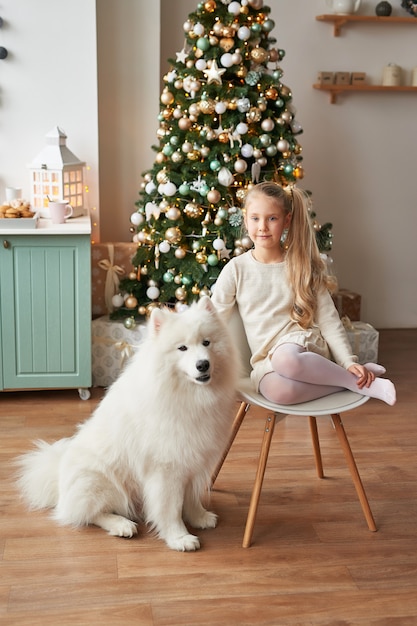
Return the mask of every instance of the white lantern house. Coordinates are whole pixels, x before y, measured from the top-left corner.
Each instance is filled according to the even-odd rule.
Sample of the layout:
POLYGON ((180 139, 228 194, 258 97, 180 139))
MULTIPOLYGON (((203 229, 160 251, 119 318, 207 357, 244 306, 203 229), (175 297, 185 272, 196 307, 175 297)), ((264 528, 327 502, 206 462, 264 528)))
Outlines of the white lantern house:
POLYGON ((30 172, 30 198, 32 209, 40 213, 41 217, 50 217, 48 208, 49 200, 65 200, 73 207, 73 218, 84 214, 83 199, 84 184, 83 179, 83 169, 86 163, 81 161, 70 151, 66 145, 67 136, 63 130, 56 126, 46 136, 46 144, 42 151, 38 154, 29 166, 30 172))

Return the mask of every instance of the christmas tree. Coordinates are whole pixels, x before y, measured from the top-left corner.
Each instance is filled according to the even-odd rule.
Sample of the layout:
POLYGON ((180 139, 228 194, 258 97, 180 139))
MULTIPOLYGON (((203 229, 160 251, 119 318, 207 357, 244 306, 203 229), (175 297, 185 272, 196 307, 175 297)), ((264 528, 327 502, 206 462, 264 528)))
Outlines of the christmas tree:
MULTIPOLYGON (((252 246, 251 239, 242 234, 243 216, 241 207, 248 189, 261 180, 273 180, 285 186, 294 185, 303 178, 302 149, 297 138, 303 129, 295 118, 291 90, 283 81, 283 71, 280 66, 285 53, 277 47, 271 32, 275 25, 263 0, 209 0, 200 3, 184 24, 185 46, 170 63, 160 101, 158 145, 153 146, 156 156, 152 168, 143 174, 143 181, 136 212, 131 215, 131 229, 138 247, 132 262, 135 271, 121 281, 120 286, 126 297, 117 294, 113 300, 118 309, 112 317, 147 315, 153 307, 168 304, 178 309, 204 294, 209 294, 221 270, 230 258, 244 252, 252 246)), ((311 211, 320 251, 331 250, 331 224, 319 225, 311 211)))

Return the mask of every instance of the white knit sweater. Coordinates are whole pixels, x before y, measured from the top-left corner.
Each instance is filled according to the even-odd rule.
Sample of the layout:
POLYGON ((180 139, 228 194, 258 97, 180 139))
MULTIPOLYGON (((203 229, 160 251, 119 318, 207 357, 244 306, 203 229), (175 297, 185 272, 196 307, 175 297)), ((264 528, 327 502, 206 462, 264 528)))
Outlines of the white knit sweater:
POLYGON ((213 288, 212 302, 226 321, 236 303, 243 323, 251 352, 252 379, 257 390, 260 381, 265 374, 271 371, 270 354, 280 343, 289 341, 302 345, 307 349, 332 359, 345 369, 359 360, 353 355, 347 336, 331 297, 325 288, 318 296, 316 320, 311 329, 304 330, 291 318, 292 296, 286 272, 286 263, 266 264, 258 262, 253 256, 250 251, 230 260, 222 270, 213 288))

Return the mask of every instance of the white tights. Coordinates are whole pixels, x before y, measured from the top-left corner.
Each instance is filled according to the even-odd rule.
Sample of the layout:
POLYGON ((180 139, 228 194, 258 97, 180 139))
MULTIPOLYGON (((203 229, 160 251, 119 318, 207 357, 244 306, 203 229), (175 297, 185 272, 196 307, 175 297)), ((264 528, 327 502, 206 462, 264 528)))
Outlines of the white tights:
MULTIPOLYGON (((356 376, 342 367, 322 356, 305 350, 302 346, 290 343, 280 344, 273 354, 271 360, 274 371, 265 375, 261 380, 259 389, 261 394, 270 401, 281 404, 288 405, 308 401, 346 389, 368 396, 382 400, 391 405, 395 404, 396 396, 395 387, 390 380, 376 377, 369 387, 358 388, 356 376)), ((383 374, 386 370, 380 365, 369 363, 364 366, 376 374, 383 374)))

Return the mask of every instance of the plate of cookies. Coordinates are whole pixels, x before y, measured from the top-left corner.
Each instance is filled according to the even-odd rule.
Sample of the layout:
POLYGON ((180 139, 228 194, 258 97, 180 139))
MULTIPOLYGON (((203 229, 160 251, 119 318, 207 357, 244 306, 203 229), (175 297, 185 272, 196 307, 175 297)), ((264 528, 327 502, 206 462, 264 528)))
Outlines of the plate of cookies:
POLYGON ((40 214, 31 210, 30 203, 24 200, 12 200, 14 201, 4 203, 0 205, 0 229, 14 229, 37 228, 40 214))

